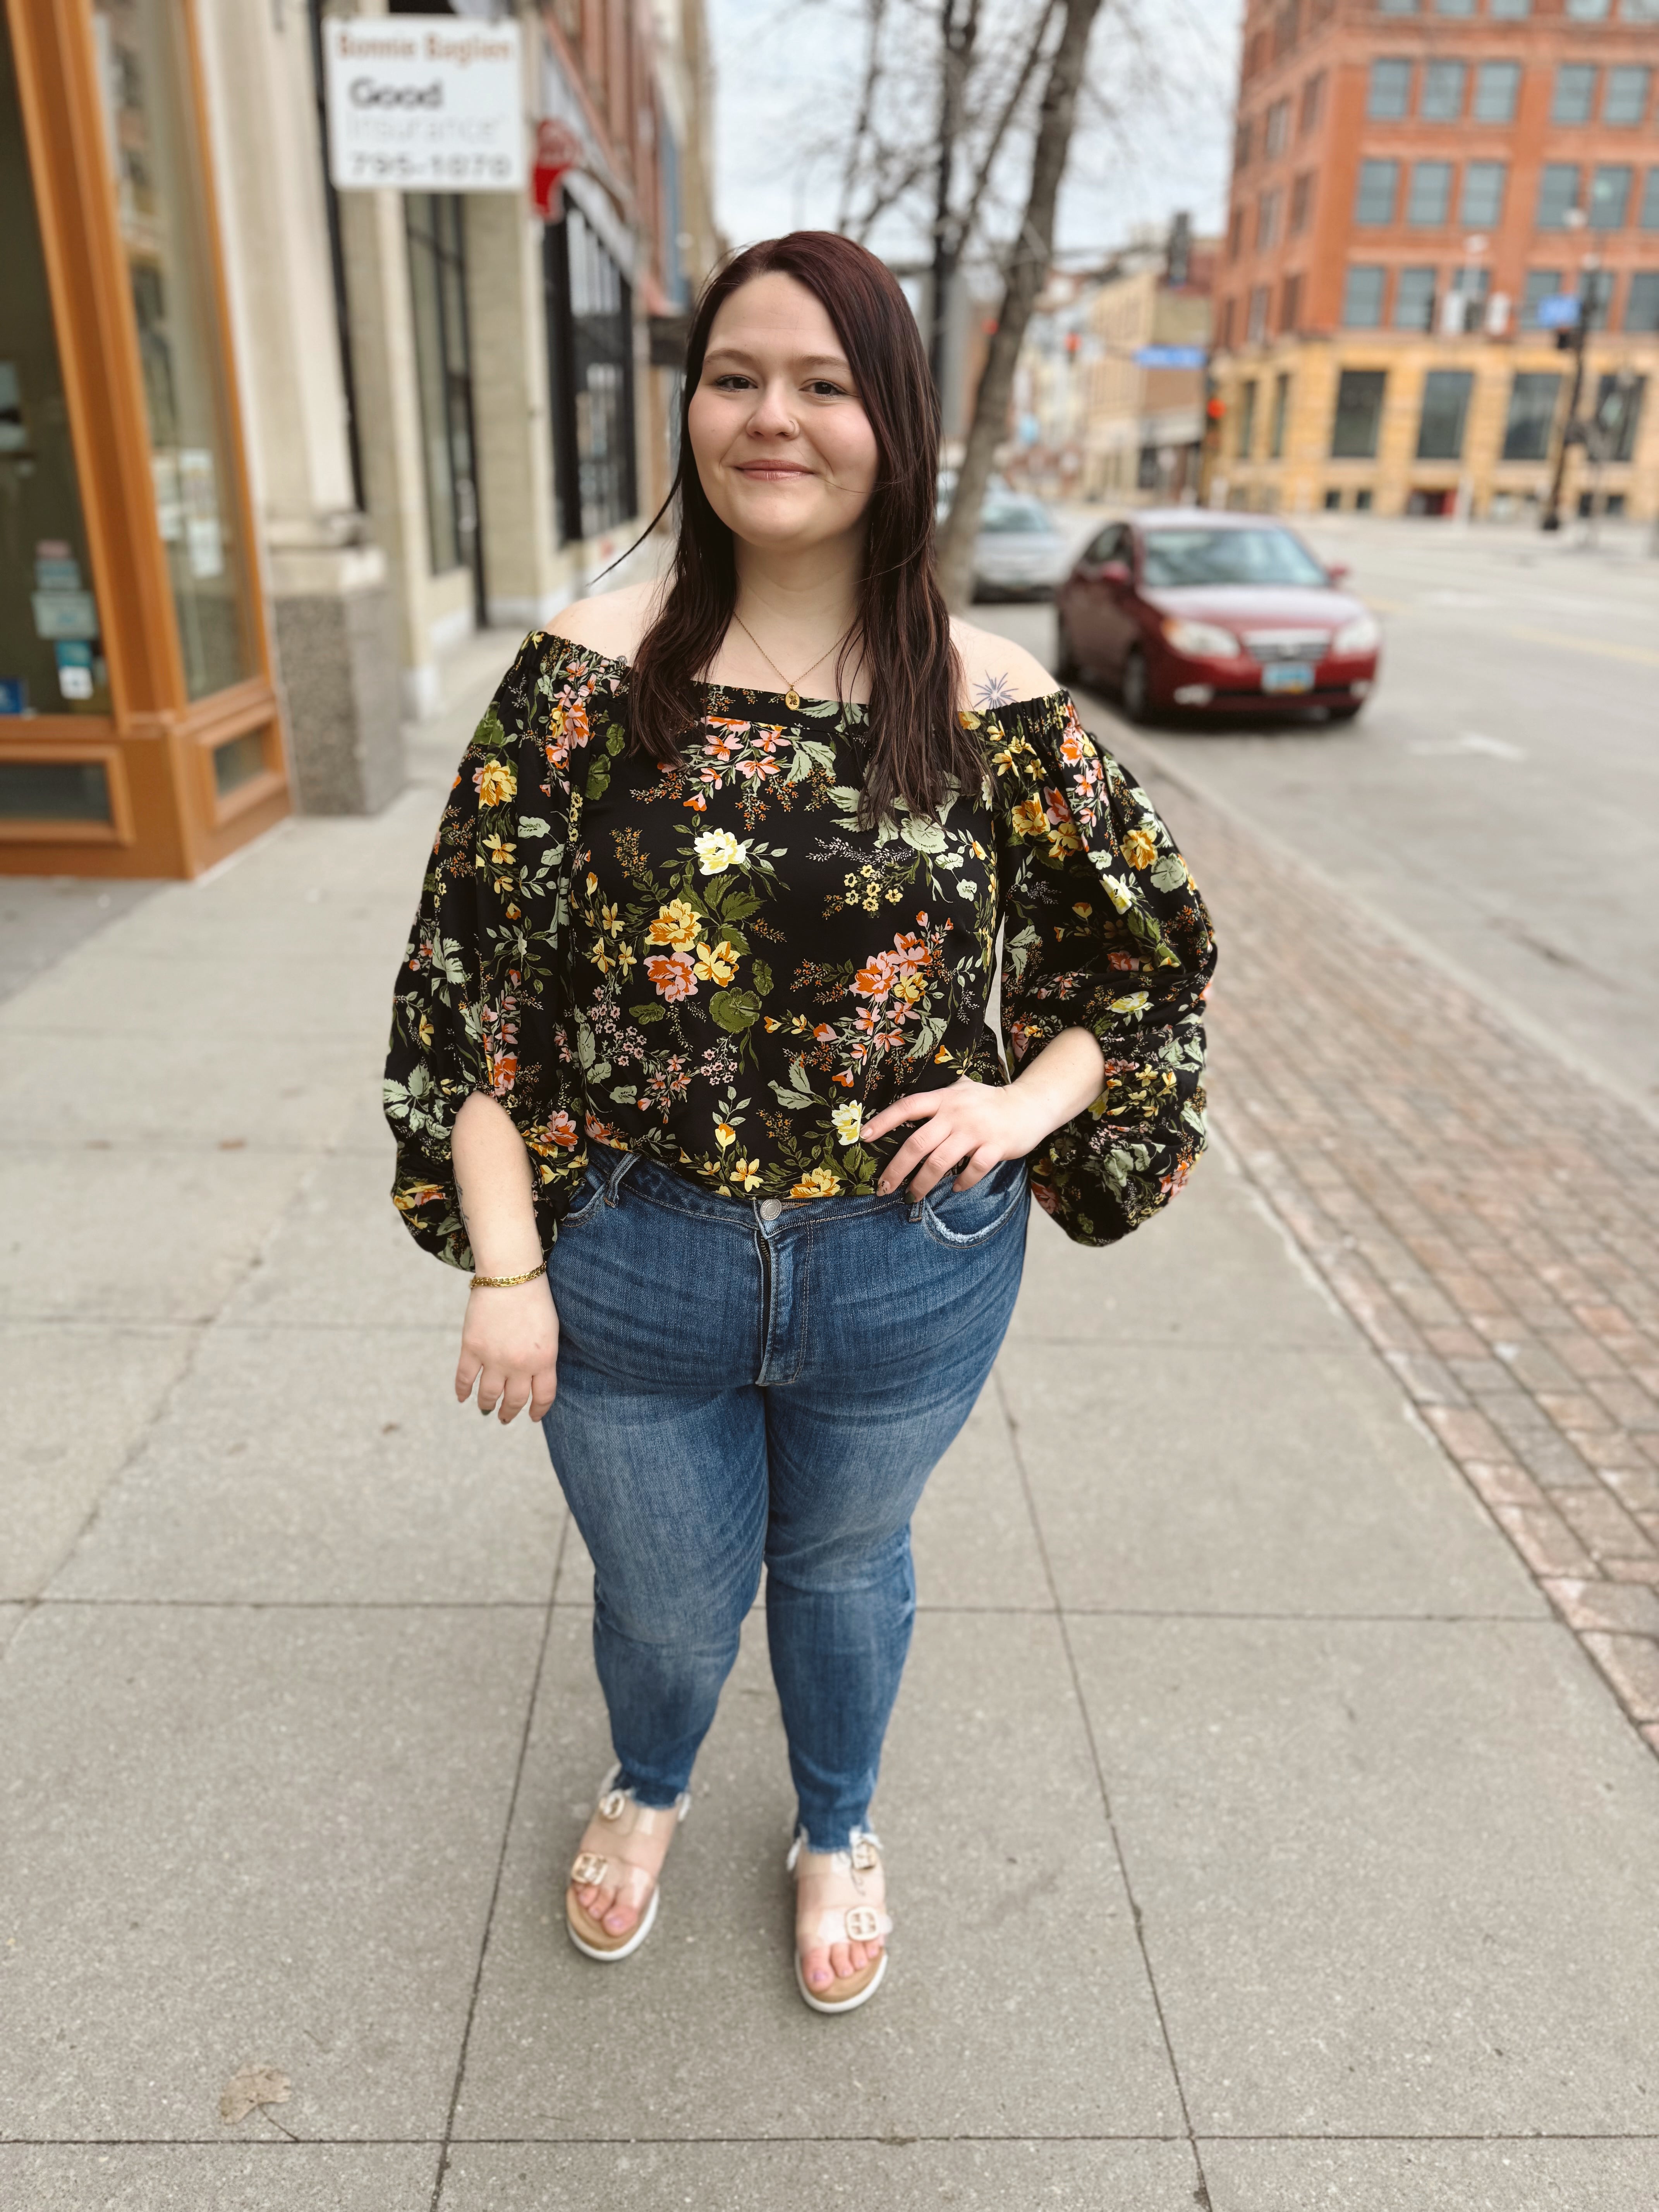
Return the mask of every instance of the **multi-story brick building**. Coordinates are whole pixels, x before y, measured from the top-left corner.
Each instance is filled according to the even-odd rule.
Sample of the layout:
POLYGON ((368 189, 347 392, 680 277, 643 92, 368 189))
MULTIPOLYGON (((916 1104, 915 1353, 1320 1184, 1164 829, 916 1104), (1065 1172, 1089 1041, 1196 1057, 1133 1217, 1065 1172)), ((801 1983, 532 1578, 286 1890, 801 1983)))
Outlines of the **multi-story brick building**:
POLYGON ((447 689, 446 659, 479 625, 529 628, 586 589, 660 501, 671 476, 686 309, 716 252, 704 143, 709 91, 702 0, 0 0, 0 874, 195 875, 289 811, 373 811, 402 783, 401 713, 427 711, 447 689), (453 167, 404 187, 335 173, 324 116, 329 42, 359 105, 405 98, 371 73, 399 54, 434 74, 416 89, 423 115, 448 97, 437 71, 495 64, 501 143, 548 148, 543 184, 566 169, 556 197, 505 185, 440 190, 453 167))
POLYGON ((1228 235, 1217 281, 1215 382, 1225 411, 1209 463, 1208 495, 1215 504, 1298 511, 1335 507, 1503 516, 1544 499, 1569 413, 1576 362, 1549 326, 1565 295, 1577 298, 1587 329, 1579 418, 1598 422, 1590 443, 1568 450, 1568 509, 1598 495, 1609 511, 1650 519, 1659 508, 1659 0, 1248 0, 1228 235))

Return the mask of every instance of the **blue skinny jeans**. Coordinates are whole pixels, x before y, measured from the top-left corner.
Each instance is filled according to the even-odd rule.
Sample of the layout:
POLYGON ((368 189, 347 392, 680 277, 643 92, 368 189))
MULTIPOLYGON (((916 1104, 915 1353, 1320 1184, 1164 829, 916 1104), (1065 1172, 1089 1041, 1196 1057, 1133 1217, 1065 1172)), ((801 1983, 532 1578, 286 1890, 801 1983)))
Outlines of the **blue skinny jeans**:
POLYGON ((908 1524, 926 1480, 972 1409, 1006 1329, 1021 1276, 1030 1195, 1023 1162, 1006 1163, 964 1194, 944 1186, 919 1204, 902 1195, 742 1203, 709 1193, 649 1159, 595 1145, 586 1181, 548 1258, 561 1328, 556 1399, 543 1425, 556 1474, 595 1565, 594 1654, 624 1786, 647 1806, 668 1806, 688 1785, 765 1565, 769 1657, 786 1729, 800 1824, 813 1850, 841 1850, 866 1819, 915 1611, 908 1524))

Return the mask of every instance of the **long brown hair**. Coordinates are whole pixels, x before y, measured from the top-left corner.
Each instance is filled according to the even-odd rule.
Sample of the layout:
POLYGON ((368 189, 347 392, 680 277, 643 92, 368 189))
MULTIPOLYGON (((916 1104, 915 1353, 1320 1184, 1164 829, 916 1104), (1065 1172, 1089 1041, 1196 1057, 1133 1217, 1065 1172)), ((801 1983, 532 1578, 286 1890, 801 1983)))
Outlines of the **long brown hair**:
POLYGON ((939 435, 939 407, 912 310, 890 271, 866 249, 830 232, 801 231, 750 246, 714 275, 703 290, 690 331, 681 406, 678 468, 663 512, 674 509, 678 544, 668 596, 635 652, 629 689, 630 743, 641 753, 665 764, 678 762, 678 739, 702 717, 694 684, 717 653, 733 615, 737 580, 732 533, 711 507, 691 454, 689 402, 701 379, 711 327, 720 306, 745 283, 772 272, 787 273, 822 302, 845 349, 857 393, 875 434, 878 473, 866 514, 866 554, 855 626, 836 661, 836 682, 863 657, 871 683, 861 813, 868 824, 881 820, 900 798, 913 810, 933 812, 957 786, 977 792, 985 773, 982 757, 957 717, 962 673, 936 572, 935 515, 939 435))

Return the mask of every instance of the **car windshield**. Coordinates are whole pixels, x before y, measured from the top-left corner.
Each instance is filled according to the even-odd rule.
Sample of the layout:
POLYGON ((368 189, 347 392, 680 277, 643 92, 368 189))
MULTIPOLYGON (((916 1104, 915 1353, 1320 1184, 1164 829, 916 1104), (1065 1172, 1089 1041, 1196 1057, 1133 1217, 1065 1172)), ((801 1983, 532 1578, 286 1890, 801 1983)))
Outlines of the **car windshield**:
POLYGON ((1322 566, 1291 533, 1279 528, 1192 528, 1152 531, 1145 538, 1144 580, 1152 587, 1238 584, 1322 586, 1329 581, 1322 566))
POLYGON ((1036 501, 1020 501, 988 505, 981 510, 980 529, 982 533, 1000 534, 1051 534, 1052 526, 1045 509, 1036 501))

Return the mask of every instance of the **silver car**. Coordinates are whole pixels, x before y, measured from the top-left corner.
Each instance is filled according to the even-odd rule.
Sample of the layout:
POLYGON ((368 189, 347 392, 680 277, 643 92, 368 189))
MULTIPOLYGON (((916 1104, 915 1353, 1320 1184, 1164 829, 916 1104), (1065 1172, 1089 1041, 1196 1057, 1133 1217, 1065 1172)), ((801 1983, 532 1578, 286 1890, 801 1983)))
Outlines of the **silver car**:
POLYGON ((1070 568, 1069 544, 1040 501, 1018 496, 988 497, 981 510, 975 553, 975 598, 986 599, 1048 599, 1070 568))

